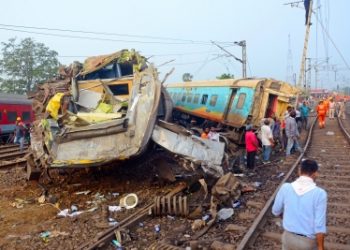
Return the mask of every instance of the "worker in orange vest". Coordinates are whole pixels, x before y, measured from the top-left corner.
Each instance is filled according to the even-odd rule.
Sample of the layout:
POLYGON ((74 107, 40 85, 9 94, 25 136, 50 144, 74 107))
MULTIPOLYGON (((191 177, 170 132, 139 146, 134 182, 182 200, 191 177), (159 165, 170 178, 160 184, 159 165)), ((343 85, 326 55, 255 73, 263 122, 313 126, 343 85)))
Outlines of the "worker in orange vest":
POLYGON ((326 111, 326 116, 328 114, 329 108, 329 100, 330 99, 326 98, 323 103, 325 107, 326 111))
POLYGON ((320 104, 317 107, 317 111, 316 109, 318 116, 319 126, 320 128, 324 128, 325 126, 325 119, 327 111, 327 108, 323 101, 322 100, 318 103, 320 104))

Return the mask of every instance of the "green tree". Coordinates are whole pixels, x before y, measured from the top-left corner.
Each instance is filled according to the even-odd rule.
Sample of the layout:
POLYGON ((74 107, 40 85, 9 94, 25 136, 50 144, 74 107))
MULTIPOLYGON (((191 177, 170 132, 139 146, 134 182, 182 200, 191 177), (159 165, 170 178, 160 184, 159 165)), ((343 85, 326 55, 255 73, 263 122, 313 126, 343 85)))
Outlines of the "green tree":
POLYGON ((194 76, 189 73, 184 73, 182 77, 182 78, 184 82, 188 82, 192 81, 193 77, 194 76))
POLYGON ((233 79, 234 77, 233 73, 232 75, 228 73, 222 73, 224 74, 220 74, 222 75, 215 77, 220 80, 225 79, 233 79))
POLYGON ((30 38, 26 38, 17 43, 16 38, 11 38, 6 42, 2 42, 1 45, 2 58, 0 60, 0 76, 2 77, 0 80, 0 90, 4 92, 24 94, 24 92, 32 90, 35 83, 41 83, 57 74, 58 66, 60 65, 57 57, 58 53, 55 51, 50 49, 42 43, 39 43, 30 38))

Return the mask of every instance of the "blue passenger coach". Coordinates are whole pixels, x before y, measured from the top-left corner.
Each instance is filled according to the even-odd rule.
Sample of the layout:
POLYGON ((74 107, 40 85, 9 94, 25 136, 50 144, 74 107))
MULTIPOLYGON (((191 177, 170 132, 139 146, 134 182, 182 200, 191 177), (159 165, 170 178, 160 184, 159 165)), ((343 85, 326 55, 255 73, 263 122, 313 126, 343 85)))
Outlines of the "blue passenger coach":
POLYGON ((274 114, 277 117, 282 117, 285 110, 297 92, 297 89, 284 82, 266 78, 260 78, 256 79, 232 79, 208 81, 202 81, 168 84, 166 87, 173 101, 175 109, 173 116, 174 120, 177 120, 184 124, 191 125, 195 122, 198 126, 208 121, 219 123, 228 127, 232 131, 238 132, 235 139, 240 140, 242 127, 248 124, 259 126, 261 119, 265 117, 269 117, 274 114))

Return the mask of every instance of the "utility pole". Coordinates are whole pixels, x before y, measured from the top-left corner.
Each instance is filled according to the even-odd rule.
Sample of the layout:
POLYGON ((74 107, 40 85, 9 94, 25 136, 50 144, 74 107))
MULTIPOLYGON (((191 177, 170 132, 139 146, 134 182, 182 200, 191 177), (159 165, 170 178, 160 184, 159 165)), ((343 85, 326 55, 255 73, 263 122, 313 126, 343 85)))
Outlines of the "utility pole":
POLYGON ((310 31, 310 24, 312 12, 313 0, 310 0, 310 3, 308 17, 306 27, 305 36, 303 53, 301 61, 301 65, 300 69, 299 78, 297 86, 300 88, 304 75, 304 70, 306 57, 308 48, 308 44, 310 31))
POLYGON ((246 78, 247 77, 246 70, 246 65, 247 61, 246 56, 246 41, 245 40, 238 42, 233 42, 237 45, 242 47, 242 59, 241 59, 237 57, 227 50, 218 44, 213 41, 211 41, 211 42, 226 53, 233 58, 241 63, 242 63, 242 78, 246 78))
POLYGON ((242 47, 242 74, 243 78, 246 78, 247 76, 247 64, 246 47, 246 42, 247 41, 243 40, 239 42, 234 42, 234 44, 235 44, 242 47))

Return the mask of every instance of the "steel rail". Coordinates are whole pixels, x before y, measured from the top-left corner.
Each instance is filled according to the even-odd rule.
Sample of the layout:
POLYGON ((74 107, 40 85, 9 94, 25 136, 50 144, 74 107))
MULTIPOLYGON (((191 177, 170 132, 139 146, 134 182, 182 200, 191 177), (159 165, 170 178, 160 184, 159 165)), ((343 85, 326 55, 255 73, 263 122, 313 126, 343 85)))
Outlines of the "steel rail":
POLYGON ((312 133, 314 128, 317 121, 317 119, 315 119, 312 124, 309 130, 307 140, 303 149, 303 151, 297 159, 289 171, 285 176, 273 194, 270 198, 266 203, 264 207, 256 218, 246 234, 245 235, 240 243, 237 248, 237 250, 242 250, 246 249, 253 244, 255 240, 258 235, 258 231, 261 227, 265 221, 266 217, 271 210, 273 203, 278 191, 283 184, 288 180, 297 167, 301 160, 302 160, 306 150, 308 149, 312 137, 312 133))

